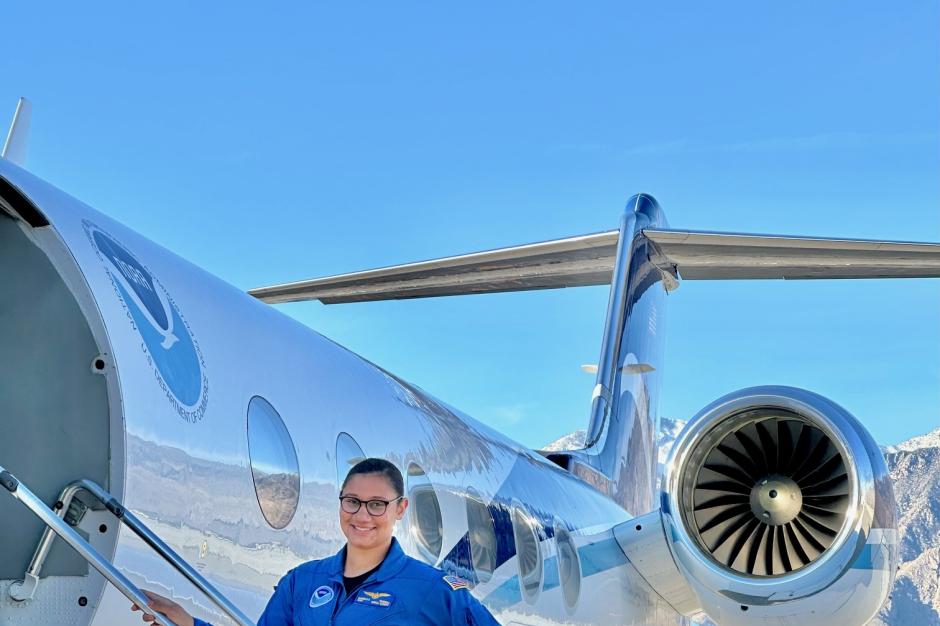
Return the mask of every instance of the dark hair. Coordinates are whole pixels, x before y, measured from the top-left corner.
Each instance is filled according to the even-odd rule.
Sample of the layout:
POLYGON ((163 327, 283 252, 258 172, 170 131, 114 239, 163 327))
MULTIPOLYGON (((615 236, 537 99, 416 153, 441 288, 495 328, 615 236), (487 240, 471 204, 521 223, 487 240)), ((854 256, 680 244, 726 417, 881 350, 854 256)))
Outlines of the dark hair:
POLYGON ((396 466, 387 460, 379 458, 366 458, 353 466, 346 475, 341 487, 341 492, 345 489, 346 485, 352 476, 363 474, 381 474, 386 478, 398 496, 404 496, 404 482, 402 474, 396 466))

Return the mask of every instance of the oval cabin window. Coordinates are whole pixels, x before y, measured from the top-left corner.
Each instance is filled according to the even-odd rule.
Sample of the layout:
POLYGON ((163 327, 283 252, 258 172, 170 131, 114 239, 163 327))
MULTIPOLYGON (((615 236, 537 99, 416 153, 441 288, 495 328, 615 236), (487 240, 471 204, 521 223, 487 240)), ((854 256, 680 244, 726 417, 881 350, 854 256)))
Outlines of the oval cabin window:
POLYGON ((414 462, 408 465, 406 490, 410 503, 410 530, 415 541, 419 553, 424 561, 432 565, 436 564, 440 557, 443 545, 443 522, 441 508, 437 495, 424 470, 414 462))
POLYGON ((250 399, 247 416, 247 430, 250 466, 257 499, 265 520, 275 529, 281 529, 287 526, 295 514, 298 505, 300 492, 300 475, 297 454, 289 433, 277 411, 263 398, 257 396, 250 399))
POLYGON ((337 489, 341 488, 342 484, 351 468, 366 457, 358 443, 348 433, 342 432, 337 436, 336 447, 336 455, 337 489))
POLYGON ((477 577, 480 582, 486 582, 490 580, 496 567, 497 553, 497 542, 492 514, 480 496, 473 489, 468 489, 468 495, 466 499, 466 507, 472 566, 477 577))
POLYGON ((565 606, 569 611, 573 611, 579 601, 581 582, 581 569, 579 555, 577 548, 571 535, 561 522, 556 520, 554 527, 554 533, 556 545, 559 575, 565 606))
POLYGON ((543 570, 543 564, 540 541, 536 525, 519 501, 514 501, 512 511, 512 524, 515 543, 520 585, 521 591, 527 602, 534 603, 541 589, 543 570))

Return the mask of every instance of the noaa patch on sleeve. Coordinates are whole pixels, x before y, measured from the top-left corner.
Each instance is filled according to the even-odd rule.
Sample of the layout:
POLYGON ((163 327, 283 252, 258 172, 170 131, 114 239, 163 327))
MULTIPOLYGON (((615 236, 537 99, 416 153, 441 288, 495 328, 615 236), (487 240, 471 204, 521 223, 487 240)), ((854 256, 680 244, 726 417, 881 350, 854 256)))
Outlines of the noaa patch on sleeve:
POLYGON ((454 591, 461 589, 470 589, 470 585, 469 582, 456 576, 452 575, 447 575, 442 578, 451 588, 454 591))
POLYGON ((326 605, 334 599, 334 592, 332 588, 324 585, 317 588, 313 593, 310 600, 309 605, 311 608, 315 608, 326 605))
POLYGON ((394 595, 385 592, 375 591, 360 591, 356 599, 356 603, 386 608, 390 607, 394 600, 394 595))

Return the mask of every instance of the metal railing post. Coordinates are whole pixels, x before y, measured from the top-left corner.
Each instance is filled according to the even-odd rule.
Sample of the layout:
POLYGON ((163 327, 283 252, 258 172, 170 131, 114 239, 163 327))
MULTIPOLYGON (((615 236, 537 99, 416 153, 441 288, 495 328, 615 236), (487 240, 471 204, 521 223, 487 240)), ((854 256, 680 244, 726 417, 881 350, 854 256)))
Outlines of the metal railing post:
POLYGON ((16 499, 22 503, 77 552, 109 582, 146 613, 154 616, 162 624, 169 626, 178 626, 162 614, 153 610, 148 607, 148 600, 138 588, 98 552, 87 543, 81 535, 58 516, 43 502, 4 468, 0 466, 0 484, 16 499))
MULTIPOLYGON (((12 475, 0 466, 0 481, 14 497, 22 502, 46 524, 46 528, 34 554, 21 589, 10 589, 15 599, 25 600, 32 597, 55 534, 61 536, 110 582, 139 607, 146 607, 147 600, 137 588, 78 534, 64 519, 65 515, 78 492, 85 491, 99 501, 111 513, 196 587, 220 609, 240 626, 256 626, 253 622, 184 559, 180 556, 105 489, 91 480, 83 479, 69 484, 62 492, 59 499, 61 516, 56 514, 12 475)), ((155 616, 169 626, 177 626, 163 616, 155 616)))

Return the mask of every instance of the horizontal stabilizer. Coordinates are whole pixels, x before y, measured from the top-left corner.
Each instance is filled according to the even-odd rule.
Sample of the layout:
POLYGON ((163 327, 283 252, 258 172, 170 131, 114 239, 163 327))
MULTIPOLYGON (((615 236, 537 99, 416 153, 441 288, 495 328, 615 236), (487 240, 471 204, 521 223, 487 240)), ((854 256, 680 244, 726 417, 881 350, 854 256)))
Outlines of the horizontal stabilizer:
MULTIPOLYGON (((318 299, 325 304, 530 290, 610 284, 619 231, 611 231, 320 278, 253 289, 248 293, 270 304, 318 299)), ((755 279, 896 278, 940 277, 940 244, 669 230, 647 229, 642 233, 651 243, 651 260, 656 266, 685 280, 706 279, 755 279)))
POLYGON ((25 98, 20 98, 10 127, 0 157, 5 158, 19 166, 23 167, 26 163, 28 136, 32 109, 31 102, 25 98))
POLYGON ((318 299, 324 304, 530 290, 606 284, 610 283, 619 230, 468 254, 254 289, 248 293, 268 303, 278 303, 318 299))
POLYGON ((868 278, 917 278, 940 277, 940 244, 763 235, 648 229, 643 232, 659 251, 650 258, 657 265, 663 268, 674 266, 683 280, 710 279, 829 279, 868 278))

